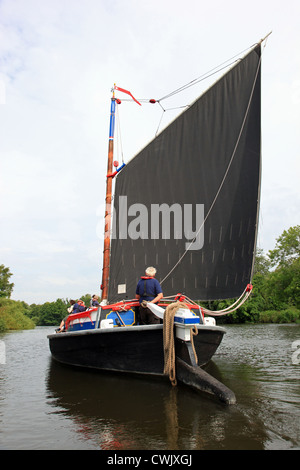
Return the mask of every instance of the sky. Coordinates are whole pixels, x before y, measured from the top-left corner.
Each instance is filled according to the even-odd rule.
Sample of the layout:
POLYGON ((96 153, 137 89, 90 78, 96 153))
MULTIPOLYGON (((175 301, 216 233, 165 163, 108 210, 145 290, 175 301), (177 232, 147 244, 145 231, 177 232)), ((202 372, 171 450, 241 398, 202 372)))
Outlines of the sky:
MULTIPOLYGON (((114 84, 131 91, 136 98, 160 98, 248 48, 272 31, 263 50, 262 68, 262 185, 258 245, 266 253, 275 246, 276 240, 286 229, 299 224, 300 192, 299 136, 300 124, 300 0, 226 0, 125 0, 0 0, 0 263, 10 268, 15 286, 11 298, 29 303, 42 303, 60 298, 77 298, 87 293, 98 293, 102 274, 102 262, 105 192, 111 88, 114 84)), ((161 107, 146 104, 138 105, 124 101, 119 110, 122 141, 115 158, 127 161, 154 137, 161 117, 163 127, 174 117, 174 110, 162 114, 161 107)), ((167 103, 168 107, 184 105, 193 100, 202 92, 202 84, 192 88, 175 102, 167 103)))

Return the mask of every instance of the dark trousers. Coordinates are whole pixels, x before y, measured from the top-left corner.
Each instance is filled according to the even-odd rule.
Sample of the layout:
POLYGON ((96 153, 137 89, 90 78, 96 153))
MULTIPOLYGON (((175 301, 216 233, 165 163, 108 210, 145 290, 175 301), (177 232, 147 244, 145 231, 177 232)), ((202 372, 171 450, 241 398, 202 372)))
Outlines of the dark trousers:
POLYGON ((160 319, 154 315, 150 309, 149 308, 140 306, 139 308, 140 318, 140 324, 144 325, 153 324, 160 324, 160 319))

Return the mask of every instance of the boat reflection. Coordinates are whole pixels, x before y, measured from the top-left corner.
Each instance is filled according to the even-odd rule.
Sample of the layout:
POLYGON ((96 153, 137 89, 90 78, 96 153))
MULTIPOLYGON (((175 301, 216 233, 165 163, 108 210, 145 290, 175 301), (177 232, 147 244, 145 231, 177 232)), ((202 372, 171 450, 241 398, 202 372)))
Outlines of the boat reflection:
MULTIPOLYGON (((168 380, 164 381, 117 374, 97 372, 71 368, 51 360, 46 384, 49 404, 52 409, 52 413, 63 414, 64 418, 71 419, 80 439, 86 442, 89 448, 108 450, 189 450, 212 449, 263 449, 263 443, 266 438, 263 424, 258 417, 254 423, 242 411, 239 406, 227 407, 184 386, 172 387, 168 380)), ((214 363, 210 363, 208 371, 220 379, 218 368, 214 363)))

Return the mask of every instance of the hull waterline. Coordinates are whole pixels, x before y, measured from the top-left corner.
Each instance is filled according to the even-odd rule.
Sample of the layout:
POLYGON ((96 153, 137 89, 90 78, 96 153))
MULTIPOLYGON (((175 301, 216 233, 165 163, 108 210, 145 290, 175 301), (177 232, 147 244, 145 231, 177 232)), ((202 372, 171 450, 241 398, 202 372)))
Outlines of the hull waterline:
MULTIPOLYGON (((122 372, 155 375, 163 375, 164 363, 163 338, 163 325, 144 325, 142 326, 88 330, 48 335, 50 349, 54 359, 58 361, 69 365, 122 372)), ((211 327, 198 325, 198 335, 194 336, 194 344, 198 360, 198 365, 202 366, 209 362, 216 351, 222 340, 225 330, 220 327, 211 327)), ((175 343, 176 355, 187 360, 186 347, 186 342, 176 338, 175 343)))

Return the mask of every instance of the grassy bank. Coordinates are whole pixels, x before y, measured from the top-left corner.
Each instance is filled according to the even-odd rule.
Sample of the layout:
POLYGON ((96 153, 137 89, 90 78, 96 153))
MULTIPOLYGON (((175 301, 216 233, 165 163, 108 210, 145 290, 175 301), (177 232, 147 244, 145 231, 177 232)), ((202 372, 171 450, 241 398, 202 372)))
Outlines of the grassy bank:
POLYGON ((271 310, 261 312, 258 316, 257 322, 262 323, 300 323, 300 310, 293 307, 291 307, 281 311, 271 310))

